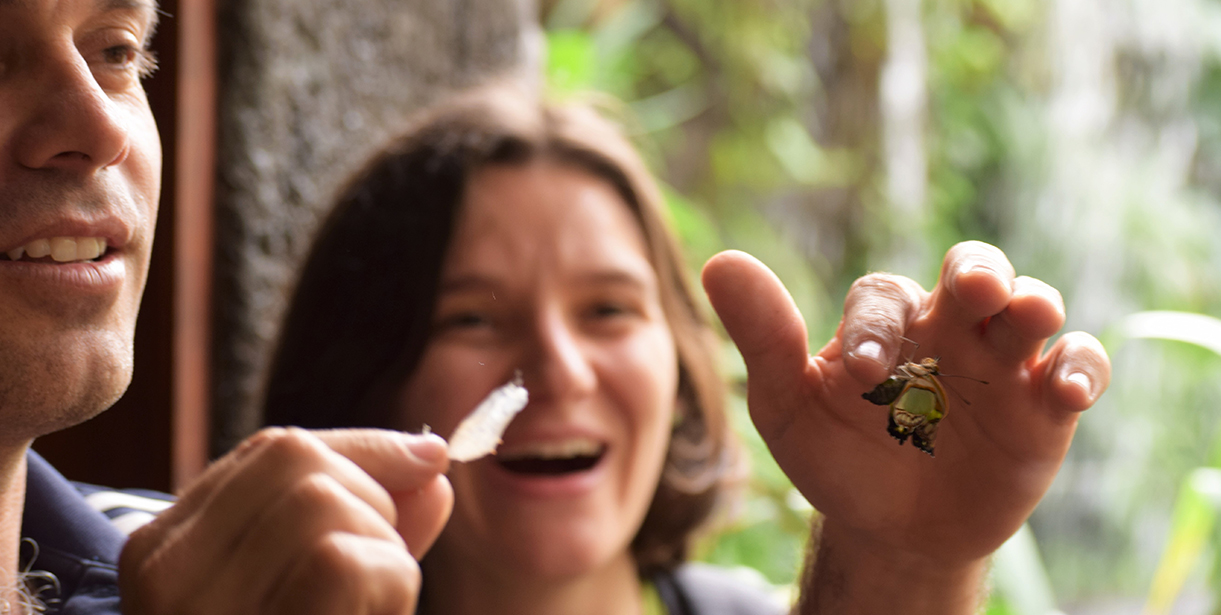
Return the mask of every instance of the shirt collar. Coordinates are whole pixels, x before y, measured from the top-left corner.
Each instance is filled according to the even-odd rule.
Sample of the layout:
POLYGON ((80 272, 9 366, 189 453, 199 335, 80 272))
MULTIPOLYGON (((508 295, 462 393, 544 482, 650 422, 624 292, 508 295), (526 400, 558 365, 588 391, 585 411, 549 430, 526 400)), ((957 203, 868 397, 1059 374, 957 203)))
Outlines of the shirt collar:
POLYGON ((100 573, 108 577, 113 576, 126 537, 110 525, 106 517, 89 506, 73 485, 69 482, 36 453, 31 450, 27 456, 27 482, 22 532, 23 541, 21 557, 22 569, 49 572, 55 576, 64 595, 71 595, 80 584, 89 582, 100 573))

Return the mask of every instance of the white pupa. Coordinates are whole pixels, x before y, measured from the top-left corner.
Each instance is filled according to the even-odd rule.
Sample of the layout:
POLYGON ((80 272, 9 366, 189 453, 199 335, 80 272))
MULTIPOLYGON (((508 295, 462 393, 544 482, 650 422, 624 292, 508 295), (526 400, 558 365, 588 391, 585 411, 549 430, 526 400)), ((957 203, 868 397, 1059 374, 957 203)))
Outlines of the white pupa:
POLYGON ((450 438, 448 446, 450 460, 464 462, 471 461, 493 453, 501 442, 502 435, 513 418, 528 404, 528 392, 524 387, 520 370, 510 382, 493 390, 458 426, 450 438))

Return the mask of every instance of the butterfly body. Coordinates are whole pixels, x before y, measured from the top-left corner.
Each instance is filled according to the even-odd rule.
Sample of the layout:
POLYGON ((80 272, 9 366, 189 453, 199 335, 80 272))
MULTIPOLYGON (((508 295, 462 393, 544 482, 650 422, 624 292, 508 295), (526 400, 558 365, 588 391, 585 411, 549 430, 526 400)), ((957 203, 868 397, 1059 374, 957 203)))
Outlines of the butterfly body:
POLYGON ((949 411, 944 389, 937 377, 940 373, 937 359, 929 357, 917 362, 908 362, 898 367, 890 378, 861 396, 875 405, 888 405, 890 410, 887 431, 902 444, 910 437, 915 447, 933 456, 937 429, 940 422, 949 411))

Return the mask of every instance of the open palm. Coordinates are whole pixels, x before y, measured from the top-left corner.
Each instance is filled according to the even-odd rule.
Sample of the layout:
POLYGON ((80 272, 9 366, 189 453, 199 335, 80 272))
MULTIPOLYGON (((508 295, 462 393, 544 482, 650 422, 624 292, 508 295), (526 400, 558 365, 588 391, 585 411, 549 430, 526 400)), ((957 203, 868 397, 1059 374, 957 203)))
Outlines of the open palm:
POLYGON ((1058 291, 1035 279, 1016 276, 1004 254, 988 244, 967 241, 947 253, 938 285, 929 293, 907 278, 875 273, 856 282, 846 299, 844 318, 835 336, 814 357, 808 354, 805 324, 784 287, 766 267, 744 253, 725 252, 708 261, 703 278, 709 297, 747 363, 750 414, 776 460, 804 496, 844 535, 889 557, 909 557, 932 564, 949 566, 984 559, 1018 529, 1050 485, 1067 451, 1079 412, 1089 407, 1109 383, 1109 363, 1099 342, 1085 333, 1066 334, 1044 353, 1045 342, 1064 324, 1064 310, 1058 291), (949 412, 938 428, 934 458, 909 445, 900 445, 887 433, 888 407, 871 404, 861 396, 892 374, 895 364, 928 356, 939 357, 941 372, 970 378, 942 377, 949 412))

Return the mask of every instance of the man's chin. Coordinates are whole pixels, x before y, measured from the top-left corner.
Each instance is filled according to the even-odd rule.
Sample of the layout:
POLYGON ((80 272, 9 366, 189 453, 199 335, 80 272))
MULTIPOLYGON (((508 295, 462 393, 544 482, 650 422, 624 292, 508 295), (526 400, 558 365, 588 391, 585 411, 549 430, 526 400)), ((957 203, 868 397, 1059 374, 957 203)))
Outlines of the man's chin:
MULTIPOLYGON (((40 436, 55 432, 89 420, 112 406, 126 391, 131 381, 132 369, 131 353, 128 347, 118 352, 104 353, 100 356, 41 356, 32 362, 37 368, 31 367, 31 362, 25 363, 26 369, 7 370, 0 378, 0 419, 5 427, 0 432, 0 447, 19 445, 27 443, 40 436)), ((20 364, 0 360, 0 365, 20 364)))

